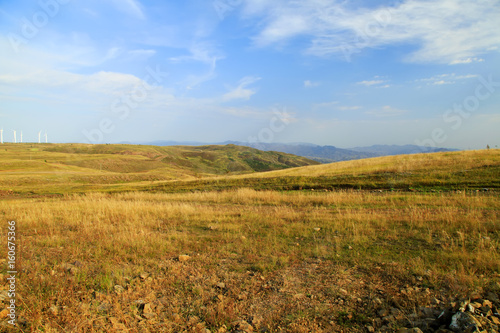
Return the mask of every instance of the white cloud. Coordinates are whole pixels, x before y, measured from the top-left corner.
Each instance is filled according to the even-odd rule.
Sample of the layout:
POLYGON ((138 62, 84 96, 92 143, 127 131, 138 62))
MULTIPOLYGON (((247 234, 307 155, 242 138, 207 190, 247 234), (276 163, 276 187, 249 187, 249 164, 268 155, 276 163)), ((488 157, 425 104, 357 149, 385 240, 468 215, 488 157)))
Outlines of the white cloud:
POLYGON ((338 110, 343 111, 353 111, 358 110, 362 108, 361 106, 341 106, 337 107, 338 110))
POLYGON ((395 108, 392 107, 387 105, 388 106, 383 106, 382 108, 369 111, 365 112, 365 114, 371 115, 377 117, 392 117, 401 115, 407 113, 408 111, 395 108))
POLYGON ((454 73, 450 73, 452 74, 444 74, 436 75, 432 77, 415 80, 415 82, 420 83, 422 82, 427 84, 428 85, 441 85, 454 84, 458 81, 470 79, 479 77, 477 76, 479 75, 470 74, 462 75, 458 75, 454 73))
POLYGON ((318 82, 314 82, 309 80, 305 80, 304 83, 304 87, 308 88, 315 87, 319 86, 321 84, 318 82))
POLYGON ((406 60, 421 63, 427 62, 453 64, 473 62, 480 55, 500 46, 500 30, 497 25, 500 20, 500 3, 495 0, 472 1, 468 0, 444 0, 440 1, 422 0, 406 0, 392 7, 380 7, 376 9, 360 8, 350 9, 345 2, 334 0, 315 0, 300 2, 289 2, 277 1, 273 6, 266 1, 248 1, 247 15, 264 14, 263 27, 255 38, 256 44, 262 46, 281 43, 295 36, 308 36, 310 43, 307 53, 319 56, 339 55, 349 56, 366 48, 374 48, 391 45, 404 44, 415 45, 419 48, 407 55, 406 60))
POLYGON ((222 96, 222 101, 227 101, 241 99, 246 100, 250 99, 250 97, 256 93, 256 89, 249 89, 245 87, 256 82, 262 78, 248 76, 241 79, 238 86, 222 96))
POLYGON ((336 106, 340 102, 336 101, 331 101, 333 102, 329 102, 319 103, 313 104, 312 108, 314 109, 325 108, 331 108, 336 106))
POLYGON ((150 49, 135 49, 137 50, 132 50, 128 52, 131 55, 135 57, 150 57, 155 55, 156 54, 156 50, 150 49))
POLYGON ((461 59, 457 59, 450 62, 450 65, 465 64, 467 64, 475 62, 482 62, 485 60, 481 58, 475 58, 477 57, 472 58, 468 57, 470 58, 461 59))
POLYGON ((356 83, 359 85, 363 85, 367 87, 383 88, 389 88, 390 86, 391 85, 387 84, 388 80, 382 80, 378 79, 382 77, 379 76, 375 76, 374 79, 376 80, 366 80, 358 82, 356 83))
POLYGON ((357 84, 362 85, 369 86, 378 85, 383 83, 387 81, 379 80, 372 80, 370 81, 365 81, 357 82, 357 84))

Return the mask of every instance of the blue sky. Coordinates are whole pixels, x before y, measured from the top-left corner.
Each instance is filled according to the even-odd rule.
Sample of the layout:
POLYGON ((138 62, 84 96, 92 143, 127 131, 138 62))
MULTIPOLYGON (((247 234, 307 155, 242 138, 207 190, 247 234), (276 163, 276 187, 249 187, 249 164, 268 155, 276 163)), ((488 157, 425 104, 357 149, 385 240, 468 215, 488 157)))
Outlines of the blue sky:
POLYGON ((47 132, 50 142, 76 142, 107 143, 163 140, 217 142, 228 140, 272 142, 307 142, 344 148, 377 144, 413 144, 471 149, 500 145, 500 2, 493 0, 447 0, 351 1, 329 0, 290 1, 282 0, 187 0, 183 1, 137 0, 70 0, 12 1, 0 0, 0 127, 4 129, 4 142, 13 141, 13 130, 26 141, 38 141, 38 131, 47 132))

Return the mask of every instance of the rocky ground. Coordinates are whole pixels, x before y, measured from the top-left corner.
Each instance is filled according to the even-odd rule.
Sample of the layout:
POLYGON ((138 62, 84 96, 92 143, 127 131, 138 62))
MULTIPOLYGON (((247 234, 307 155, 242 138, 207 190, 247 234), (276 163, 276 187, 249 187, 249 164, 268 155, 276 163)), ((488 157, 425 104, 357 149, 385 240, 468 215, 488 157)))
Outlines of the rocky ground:
MULTIPOLYGON (((428 277, 403 275, 405 269, 395 264, 372 268, 344 267, 316 259, 270 274, 249 271, 243 272, 230 272, 225 269, 230 260, 221 261, 218 272, 196 266, 197 258, 182 255, 160 263, 157 272, 145 272, 133 277, 127 277, 121 285, 115 285, 110 291, 79 290, 73 299, 53 299, 52 303, 43 305, 45 332, 249 332, 402 332, 498 332, 500 328, 498 283, 489 290, 478 290, 464 295, 462 291, 444 288, 439 290, 427 287, 428 277)), ((71 285, 85 263, 75 262, 66 264, 48 273, 53 276, 65 276, 71 285)), ((35 331, 28 310, 23 310, 18 322, 20 329, 24 332, 35 331)), ((0 313, 2 331, 9 331, 5 310, 0 313)), ((0 294, 0 299, 4 304, 8 300, 7 292, 4 287, 0 294)), ((20 292, 19 297, 20 303, 26 297, 20 292)))

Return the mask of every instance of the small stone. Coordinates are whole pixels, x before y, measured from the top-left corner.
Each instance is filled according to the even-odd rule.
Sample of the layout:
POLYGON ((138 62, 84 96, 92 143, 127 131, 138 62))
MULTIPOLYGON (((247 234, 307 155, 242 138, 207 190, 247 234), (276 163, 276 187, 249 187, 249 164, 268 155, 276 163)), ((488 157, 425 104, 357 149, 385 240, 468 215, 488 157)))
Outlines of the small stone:
POLYGON ((118 318, 113 317, 108 318, 114 330, 121 331, 128 331, 128 330, 124 324, 119 322, 118 318))
POLYGON ((144 272, 139 275, 139 276, 141 280, 146 280, 149 276, 149 274, 144 272))
POLYGON ((237 322, 235 326, 238 330, 245 332, 253 332, 254 330, 252 326, 248 322, 244 321, 239 321, 241 322, 237 322))
POLYGON ((321 230, 321 228, 317 227, 313 229, 313 230, 317 232, 321 230))
POLYGON ((366 328, 369 333, 373 333, 375 332, 375 328, 372 326, 367 326, 366 328))
POLYGON ((423 333, 423 332, 420 328, 416 327, 415 327, 413 328, 412 328, 408 330, 407 329, 407 333, 423 333))
POLYGON ((483 300, 482 305, 483 307, 487 307, 492 308, 493 306, 492 302, 488 300, 483 300))
POLYGON ((53 305, 49 308, 49 312, 53 315, 56 316, 59 314, 59 310, 57 306, 53 305))
POLYGON ((345 295, 349 294, 348 293, 347 290, 346 290, 342 288, 339 289, 340 293, 341 293, 345 295))
POLYGON ((111 307, 110 303, 104 302, 96 308, 98 309, 96 310, 103 312, 107 312, 111 307))
POLYGON ((124 292, 125 290, 125 288, 120 285, 116 285, 115 284, 114 289, 117 294, 120 294, 124 292))
POLYGON ((477 309, 478 309, 483 305, 479 302, 473 302, 471 303, 470 304, 470 305, 477 309))
POLYGON ((225 283, 221 282, 220 282, 216 284, 217 288, 223 289, 227 288, 226 287, 225 283))
POLYGON ((349 245, 348 248, 350 250, 354 249, 353 248, 353 247, 349 245))
POLYGON ((479 330, 481 328, 481 324, 469 313, 465 312, 457 312, 452 318, 451 323, 449 327, 454 331, 458 332, 462 332, 467 330, 471 330, 471 332, 475 330, 479 330))
POLYGON ((145 305, 144 303, 143 313, 147 314, 152 313, 153 313, 153 311, 151 303, 146 303, 145 305))
POLYGON ((188 255, 179 255, 178 259, 180 262, 184 262, 188 261, 191 257, 188 255))

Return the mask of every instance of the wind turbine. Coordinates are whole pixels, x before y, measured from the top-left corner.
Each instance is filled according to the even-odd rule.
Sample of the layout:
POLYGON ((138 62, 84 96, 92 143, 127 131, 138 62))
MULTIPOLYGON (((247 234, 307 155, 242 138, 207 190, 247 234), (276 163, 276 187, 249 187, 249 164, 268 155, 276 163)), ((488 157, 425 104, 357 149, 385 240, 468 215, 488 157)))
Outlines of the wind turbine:
POLYGON ((45 132, 45 143, 48 143, 47 134, 47 132, 45 132))
POLYGON ((41 131, 39 131, 38 136, 38 142, 40 145, 41 141, 41 131))
POLYGON ((2 145, 3 143, 3 129, 4 128, 0 129, 0 141, 2 145))
POLYGON ((16 130, 13 130, 14 138, 14 143, 17 143, 17 139, 16 130))
POLYGON ((21 130, 20 138, 20 142, 23 143, 23 133, 21 130))

